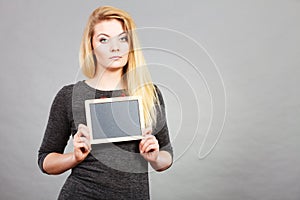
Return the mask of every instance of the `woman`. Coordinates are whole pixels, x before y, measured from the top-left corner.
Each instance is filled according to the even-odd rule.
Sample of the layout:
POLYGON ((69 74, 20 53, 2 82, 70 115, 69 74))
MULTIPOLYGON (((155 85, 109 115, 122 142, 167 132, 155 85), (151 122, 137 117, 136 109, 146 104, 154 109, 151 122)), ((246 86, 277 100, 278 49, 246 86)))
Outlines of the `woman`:
POLYGON ((44 173, 51 174, 60 174, 72 168, 71 174, 67 179, 57 199, 149 199, 148 163, 157 171, 163 171, 170 167, 173 161, 173 153, 169 138, 165 115, 164 101, 159 90, 152 82, 140 49, 135 31, 135 25, 129 14, 119 9, 108 6, 103 6, 95 10, 90 16, 82 38, 80 50, 80 63, 84 74, 89 79, 65 86, 58 92, 52 104, 48 122, 42 144, 39 150, 38 161, 39 166, 44 173), (89 99, 120 96, 135 95, 142 97, 145 125, 147 129, 143 131, 144 136, 143 140, 101 144, 91 146, 90 142, 89 129, 86 125, 84 106, 84 100, 89 99), (71 134, 73 138, 74 152, 64 153, 64 149, 71 134))

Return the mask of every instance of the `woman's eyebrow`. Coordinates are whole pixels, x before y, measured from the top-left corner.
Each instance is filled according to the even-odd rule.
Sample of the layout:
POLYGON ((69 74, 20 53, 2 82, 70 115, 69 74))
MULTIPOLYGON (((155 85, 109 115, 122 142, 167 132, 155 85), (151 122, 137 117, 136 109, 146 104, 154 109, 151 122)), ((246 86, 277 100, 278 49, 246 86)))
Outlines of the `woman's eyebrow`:
MULTIPOLYGON (((110 35, 104 33, 100 33, 95 37, 98 37, 102 35, 107 36, 105 37, 110 37, 110 35)), ((122 35, 128 32, 123 31, 122 33, 118 34, 118 36, 122 35)))
POLYGON ((119 36, 124 34, 128 34, 126 33, 128 32, 124 31, 117 36, 119 36))
POLYGON ((99 33, 96 37, 98 37, 102 35, 103 35, 107 37, 111 37, 107 34, 103 33, 99 33))

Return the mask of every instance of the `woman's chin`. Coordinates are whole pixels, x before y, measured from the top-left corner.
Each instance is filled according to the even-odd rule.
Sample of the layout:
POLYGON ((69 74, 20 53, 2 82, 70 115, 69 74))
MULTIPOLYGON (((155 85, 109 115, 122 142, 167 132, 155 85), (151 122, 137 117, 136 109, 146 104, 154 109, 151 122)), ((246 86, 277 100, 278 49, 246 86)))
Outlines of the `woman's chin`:
POLYGON ((112 71, 117 71, 122 70, 124 66, 109 66, 105 68, 107 69, 105 70, 112 71))

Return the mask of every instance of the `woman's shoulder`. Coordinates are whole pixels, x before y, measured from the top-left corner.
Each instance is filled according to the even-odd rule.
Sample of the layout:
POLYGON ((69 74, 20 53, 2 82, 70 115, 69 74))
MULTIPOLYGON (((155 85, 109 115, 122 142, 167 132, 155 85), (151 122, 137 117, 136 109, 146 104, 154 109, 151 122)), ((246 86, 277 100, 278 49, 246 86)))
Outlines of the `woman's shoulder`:
POLYGON ((73 89, 75 84, 67 84, 65 85, 60 87, 60 89, 58 89, 57 93, 56 93, 54 101, 56 101, 61 103, 65 103, 66 101, 67 100, 71 98, 72 97, 73 89))
POLYGON ((70 94, 72 94, 73 89, 75 84, 68 84, 63 86, 59 89, 58 94, 59 95, 63 95, 64 96, 70 94))
POLYGON ((84 80, 80 80, 80 81, 75 82, 77 83, 70 83, 65 85, 61 87, 58 93, 61 93, 68 94, 72 93, 75 88, 78 89, 86 89, 88 87, 85 83, 84 80))
POLYGON ((81 94, 85 94, 89 92, 95 93, 95 91, 86 84, 85 84, 83 80, 82 81, 78 81, 75 83, 73 83, 67 84, 61 87, 57 93, 56 96, 64 99, 67 100, 73 97, 75 93, 76 95, 81 94))

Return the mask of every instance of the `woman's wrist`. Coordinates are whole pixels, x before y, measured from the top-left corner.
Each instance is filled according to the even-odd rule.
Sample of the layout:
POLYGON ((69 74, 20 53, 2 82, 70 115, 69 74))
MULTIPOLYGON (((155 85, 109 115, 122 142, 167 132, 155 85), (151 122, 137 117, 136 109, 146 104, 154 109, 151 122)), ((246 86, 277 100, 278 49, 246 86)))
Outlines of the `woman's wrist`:
POLYGON ((157 171, 163 171, 170 167, 172 163, 172 158, 170 154, 166 151, 159 151, 158 155, 156 159, 157 160, 151 161, 149 161, 149 162, 153 169, 155 169, 157 171))

